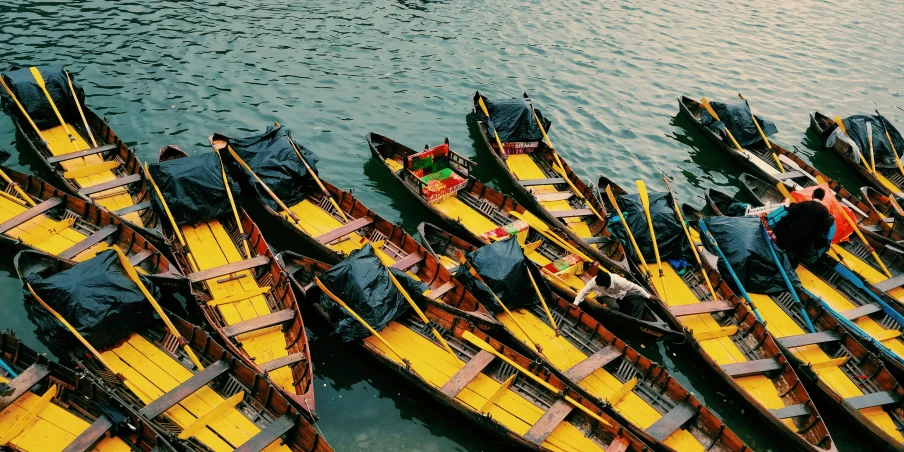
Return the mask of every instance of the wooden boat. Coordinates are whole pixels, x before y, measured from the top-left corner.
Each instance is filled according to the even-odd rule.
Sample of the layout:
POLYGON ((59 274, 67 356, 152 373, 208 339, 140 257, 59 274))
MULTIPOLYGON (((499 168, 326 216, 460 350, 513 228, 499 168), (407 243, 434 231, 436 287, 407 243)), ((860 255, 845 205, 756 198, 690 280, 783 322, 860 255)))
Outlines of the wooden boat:
MULTIPOLYGON (((904 196, 904 175, 896 168, 877 168, 876 175, 854 160, 853 149, 850 145, 840 140, 836 140, 832 150, 848 167, 858 172, 871 186, 887 195, 893 195, 900 198, 904 196)), ((820 138, 823 145, 837 126, 836 120, 818 112, 810 114, 810 127, 820 138)))
MULTIPOLYGON (((469 176, 464 163, 455 164, 460 177, 465 181, 462 187, 431 200, 422 189, 423 183, 414 173, 404 168, 403 162, 417 152, 378 134, 370 133, 367 137, 373 156, 382 162, 392 173, 396 179, 411 195, 474 243, 488 244, 492 241, 515 235, 523 246, 527 257, 541 267, 544 277, 554 289, 573 299, 579 290, 601 270, 600 264, 606 265, 605 271, 616 272, 633 280, 633 275, 624 272, 629 265, 620 244, 612 240, 610 250, 621 253, 616 265, 612 259, 594 265, 594 261, 580 250, 576 242, 550 228, 538 218, 529 213, 512 198, 497 191, 469 176)), ((645 328, 642 332, 658 338, 665 337, 680 338, 680 333, 664 327, 665 323, 655 322, 664 328, 645 328)), ((449 155, 450 162, 461 160, 451 149, 449 155)))
MULTIPOLYGON (((70 354, 78 366, 135 409, 160 433, 179 440, 178 446, 182 449, 204 451, 214 450, 285 451, 328 452, 333 450, 289 399, 269 379, 222 347, 200 328, 170 314, 169 318, 179 337, 157 320, 143 331, 135 331, 119 344, 99 352, 104 362, 91 355, 70 354), (199 370, 190 356, 184 351, 189 347, 205 369, 199 370)), ((36 274, 45 278, 73 267, 73 263, 32 251, 22 251, 15 258, 16 271, 22 281, 36 274)))
MULTIPOLYGON (((425 313, 454 351, 457 359, 451 357, 432 336, 430 331, 415 315, 405 315, 387 325, 379 334, 412 364, 407 366, 373 335, 359 342, 366 351, 429 393, 442 403, 457 410, 477 424, 520 445, 537 450, 650 450, 645 445, 619 423, 594 405, 584 394, 568 386, 552 370, 521 355, 492 338, 471 323, 450 313, 428 306, 425 313), (605 420, 609 425, 596 422, 521 374, 511 366, 486 351, 480 351, 463 338, 465 332, 473 334, 522 367, 541 377, 564 394, 578 400, 605 420)), ((330 265, 290 252, 280 254, 289 269, 296 287, 326 319, 326 314, 317 302, 321 292, 312 282, 314 277, 330 269, 330 265)), ((739 448, 742 443, 731 435, 723 441, 739 448)))
MULTIPOLYGON (((243 209, 237 207, 235 211, 191 225, 181 225, 179 233, 185 241, 184 246, 172 246, 171 250, 176 264, 190 281, 192 294, 199 304, 206 320, 232 352, 269 379, 289 397, 314 416, 315 405, 311 354, 301 313, 286 273, 278 262, 259 229, 243 209), (241 217, 241 225, 236 224, 235 216, 241 217), (251 254, 247 255, 244 240, 251 254)), ((161 148, 159 161, 188 157, 182 150, 174 146, 161 148)), ((169 243, 181 244, 170 223, 162 229, 169 243)))
MULTIPOLYGON (((775 295, 749 294, 750 300, 762 317, 768 331, 772 334, 780 348, 796 367, 799 375, 812 382, 836 404, 848 417, 896 450, 904 450, 904 438, 901 434, 901 428, 904 424, 904 389, 877 355, 873 354, 826 309, 817 301, 802 291, 799 295, 803 306, 799 306, 788 291, 775 295), (802 308, 812 322, 815 331, 810 331, 801 313, 802 308)), ((689 220, 703 218, 702 214, 685 206, 689 220)), ((711 260, 716 260, 702 245, 697 249, 711 260)))
POLYGON ((711 210, 718 216, 724 215, 724 213, 732 203, 736 202, 736 199, 718 190, 712 189, 707 189, 704 195, 707 207, 711 210))
MULTIPOLYGON (((466 254, 479 248, 461 238, 436 226, 429 223, 421 223, 418 227, 419 237, 424 248, 451 271, 455 271, 458 266, 457 256, 459 251, 466 254)), ((608 309, 595 311, 593 315, 602 320, 616 329, 647 332, 672 331, 666 323, 655 313, 647 307, 642 318, 636 318, 615 310, 608 309)), ((541 318, 538 323, 544 323, 541 318)))
POLYGON ((598 249, 597 245, 611 242, 612 238, 607 228, 606 212, 594 195, 592 186, 585 183, 570 167, 562 156, 542 140, 534 142, 503 142, 500 150, 493 131, 488 129, 486 121, 479 119, 478 114, 481 110, 477 100, 482 97, 479 93, 473 97, 472 107, 479 129, 486 145, 495 160, 504 171, 532 210, 539 213, 543 219, 563 233, 594 259, 604 261, 613 257, 598 249))
MULTIPOLYGON (((605 328, 591 315, 554 293, 553 299, 547 300, 556 328, 550 325, 543 307, 539 305, 514 309, 513 313, 531 336, 527 337, 507 315, 501 314, 496 318, 506 327, 506 333, 521 344, 521 349, 537 359, 543 360, 561 378, 567 381, 585 396, 610 407, 619 420, 645 441, 672 450, 681 450, 712 446, 720 441, 719 435, 734 434, 728 427, 723 425, 705 406, 671 377, 666 370, 641 355, 605 328), (658 423, 669 423, 672 416, 677 416, 685 403, 693 407, 699 419, 687 418, 677 424, 688 428, 676 428, 664 434, 652 426, 658 423), (705 428, 704 425, 719 425, 718 429, 705 428), (534 344, 540 344, 542 352, 538 352, 534 344)), ((421 223, 418 229, 423 240, 431 245, 427 250, 450 254, 450 249, 461 249, 467 242, 428 223, 421 223)), ((619 312, 605 316, 610 325, 617 325, 621 322, 636 320, 619 312)), ((694 416, 689 410, 684 416, 694 416)))
MULTIPOLYGON (((874 213, 884 222, 890 225, 896 236, 904 237, 904 211, 899 202, 892 197, 881 193, 880 191, 868 186, 861 187, 861 199, 869 208, 870 212, 874 213)), ((900 241, 896 242, 899 247, 904 247, 904 242, 900 241)))
POLYGON ((0 386, 7 385, 5 394, 0 397, 0 446, 22 452, 48 452, 92 450, 107 451, 176 451, 164 435, 156 431, 148 420, 96 382, 48 359, 25 345, 11 332, 0 333, 0 359, 9 370, 0 372, 0 386), (120 419, 111 419, 105 411, 110 409, 118 413, 131 428, 115 428, 114 423, 120 419))
POLYGON ((184 279, 163 253, 151 242, 106 210, 100 208, 94 203, 65 193, 39 178, 0 166, 0 171, 13 182, 0 181, 0 242, 19 249, 35 249, 61 258, 80 262, 88 259, 115 244, 126 253, 132 263, 162 286, 176 288, 184 286, 184 279), (17 192, 17 188, 22 190, 33 205, 17 192))
MULTIPOLYGON (((84 117, 61 117, 62 123, 37 131, 31 121, 19 108, 10 116, 17 129, 47 168, 54 173, 69 191, 88 201, 95 203, 149 238, 159 238, 160 218, 151 206, 145 171, 133 149, 117 136, 108 123, 86 105, 79 105, 84 117)), ((37 68, 15 68, 0 76, 13 72, 32 72, 32 78, 37 68)))

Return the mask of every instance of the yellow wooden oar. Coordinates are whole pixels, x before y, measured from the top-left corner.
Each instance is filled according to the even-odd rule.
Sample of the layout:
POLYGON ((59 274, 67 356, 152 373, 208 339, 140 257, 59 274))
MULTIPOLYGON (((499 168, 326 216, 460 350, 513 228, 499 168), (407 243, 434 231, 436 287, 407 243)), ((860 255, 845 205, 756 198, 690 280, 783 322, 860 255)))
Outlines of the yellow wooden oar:
POLYGON ((632 232, 624 216, 619 207, 610 185, 606 185, 606 192, 611 204, 616 211, 619 217, 621 222, 627 233, 631 243, 639 259, 643 265, 646 271, 648 280, 652 280, 652 274, 650 268, 641 252, 640 248, 636 241, 632 232))
MULTIPOLYGON (((710 115, 718 121, 722 121, 720 119, 705 97, 701 98, 701 103, 710 115)), ((726 125, 725 130, 728 136, 737 149, 740 153, 746 155, 746 152, 736 140, 726 125)))
POLYGON ((88 122, 85 116, 80 102, 74 90, 73 84, 70 76, 68 71, 63 70, 67 78, 69 89, 73 96, 73 98, 84 125, 87 133, 92 143, 93 147, 97 147, 97 143, 92 133, 88 122))
POLYGON ((164 209, 164 211, 172 226, 175 236, 176 236, 185 252, 188 264, 192 267, 192 271, 199 271, 199 267, 187 246, 186 242, 182 234, 179 226, 172 215, 167 202, 152 177, 147 163, 145 163, 145 171, 147 178, 154 190, 164 209))
POLYGON ((39 70, 35 67, 30 67, 30 72, 38 85, 45 95, 56 116, 64 130, 67 134, 72 145, 75 151, 80 151, 76 143, 76 140, 56 106, 52 98, 47 90, 45 82, 39 70))
POLYGON ((465 331, 461 337, 479 348, 492 354, 505 362, 535 382, 548 390, 561 395, 564 400, 580 410, 598 422, 607 426, 611 426, 610 423, 589 409, 579 402, 569 396, 564 394, 560 390, 543 379, 537 376, 521 366, 503 354, 499 352, 489 344, 479 338, 469 331, 465 331))
MULTIPOLYGON (((342 210, 329 192, 325 187, 317 174, 313 171, 311 167, 297 147, 293 140, 287 135, 287 139, 298 157, 304 165, 307 171, 314 179, 317 184, 339 214, 343 219, 345 224, 348 222, 348 218, 342 210)), ((280 124, 276 121, 275 125, 280 128, 280 124)))
POLYGON ((248 259, 252 257, 247 237, 244 232, 240 215, 235 204, 227 175, 225 169, 225 165, 219 152, 215 152, 217 155, 220 163, 222 179, 226 190, 232 211, 234 215, 238 231, 243 241, 243 246, 245 250, 245 254, 248 259))
POLYGON ((414 301, 393 274, 391 270, 387 267, 387 272, 394 286, 400 291, 404 298, 414 310, 425 325, 430 326, 433 334, 439 342, 450 354, 453 358, 458 359, 457 356, 449 345, 439 332, 431 325, 429 320, 420 308, 414 301))
MULTIPOLYGON (((837 126, 841 132, 847 134, 846 128, 844 125, 843 121, 840 116, 835 116, 834 120, 837 126)), ((861 155, 861 160, 863 165, 869 173, 875 174, 875 172, 866 161, 866 157, 861 155)), ((860 155, 859 153, 858 151, 858 155, 860 155)))
MULTIPOLYGON (((558 166, 553 165, 553 169, 557 171, 568 184, 573 192, 596 216, 599 220, 605 223, 605 219, 600 214, 575 186, 568 176, 563 164, 548 135, 544 127, 531 102, 528 102, 529 106, 545 140, 550 149, 555 160, 558 166)), ((488 112, 483 102, 482 98, 479 98, 479 102, 486 116, 489 118, 488 112)), ((528 98, 525 92, 524 97, 528 98)))
MULTIPOLYGON (((764 142, 766 146, 770 151, 777 165, 779 170, 784 173, 785 171, 782 164, 780 160, 767 137, 761 127, 758 123, 752 109, 748 102, 748 107, 751 113, 751 118, 757 130, 764 142)), ((746 100, 741 93, 738 93, 738 97, 742 100, 746 100)))
POLYGON ((654 253, 658 268, 660 280, 663 288, 662 292, 662 296, 667 302, 668 296, 668 292, 666 282, 658 248, 657 240, 652 220, 648 195, 645 183, 641 180, 637 180, 636 183, 639 195, 645 214, 651 236, 654 253))
MULTIPOLYGON (((895 159, 896 164, 900 172, 904 175, 904 167, 898 154, 895 146, 891 138, 884 120, 880 113, 876 110, 877 115, 883 127, 883 130, 888 141, 895 159)), ((896 203, 892 204, 897 207, 896 203)))
POLYGON ((673 200, 673 207, 680 222, 693 254, 697 263, 700 268, 709 290, 714 301, 718 299, 713 286, 709 278, 706 270, 703 266, 702 260, 697 250, 696 245, 684 220, 680 207, 668 181, 664 174, 662 178, 673 200))
MULTIPOLYGON (((240 156, 232 149, 231 145, 226 144, 226 147, 231 156, 244 168, 250 173, 261 186, 271 197, 301 229, 306 233, 308 232, 299 224, 299 219, 296 214, 289 209, 278 197, 260 178, 240 156)), ((217 150, 217 146, 212 144, 215 150, 217 150)))
POLYGON ((29 123, 36 134, 42 141, 45 146, 50 150, 49 143, 43 135, 41 131, 36 125, 24 107, 19 101, 15 95, 4 81, 2 76, 0 76, 0 83, 11 98, 18 107, 20 111, 25 118, 29 123))
POLYGON ((183 348, 186 353, 199 370, 203 370, 204 368, 200 361, 171 321, 166 313, 154 298, 141 280, 136 270, 131 264, 123 251, 116 244, 111 247, 117 254, 120 262, 130 279, 135 283, 163 321, 172 335, 176 338, 183 344, 183 348))
POLYGON ((874 155, 874 149, 872 135, 872 124, 867 121, 866 125, 870 155, 870 165, 872 168, 871 170, 874 175, 876 174, 876 169, 874 155))
POLYGON ((548 318, 548 320, 555 333, 555 335, 559 342, 560 347, 571 364, 571 366, 575 364, 571 357, 567 347, 564 343, 564 340, 546 301, 541 292, 529 268, 527 272, 534 289, 548 318))
POLYGON ((29 205, 34 206, 36 205, 36 202, 16 183, 7 175, 5 171, 0 170, 0 175, 7 183, 13 187, 16 191, 29 205))
POLYGON ((579 257, 586 262, 591 262, 591 260, 584 254, 576 248, 554 233, 549 226, 540 220, 534 220, 529 213, 521 214, 516 211, 510 211, 509 214, 514 217, 525 221, 529 226, 554 243, 579 257))

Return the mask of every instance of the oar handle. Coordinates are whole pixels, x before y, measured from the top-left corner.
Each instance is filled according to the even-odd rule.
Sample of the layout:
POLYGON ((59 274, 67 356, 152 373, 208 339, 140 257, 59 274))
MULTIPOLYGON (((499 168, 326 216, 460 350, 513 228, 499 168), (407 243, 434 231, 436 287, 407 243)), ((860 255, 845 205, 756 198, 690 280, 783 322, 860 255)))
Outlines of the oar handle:
POLYGON ((430 323, 430 321, 393 274, 390 268, 387 267, 387 272, 394 286, 400 291, 404 298, 417 314, 424 324, 430 326, 432 332, 441 344, 452 357, 457 359, 457 356, 449 345, 439 332, 430 323))
POLYGON ((43 135, 40 129, 35 124, 25 108, 19 101, 15 95, 3 79, 2 75, 0 75, 0 83, 11 98, 17 106, 22 114, 29 123, 36 134, 42 141, 44 145, 48 147, 48 150, 50 150, 49 143, 43 135))
POLYGON ((718 298, 706 270, 703 266, 702 260, 698 252, 695 244, 685 221, 678 202, 665 175, 663 175, 662 179, 666 186, 673 202, 673 207, 687 239, 693 255, 697 263, 700 268, 708 288, 714 301, 718 298))
POLYGON ((219 152, 215 152, 218 157, 221 167, 221 174, 225 189, 227 193, 231 208, 235 218, 237 230, 242 238, 243 247, 248 258, 252 257, 247 238, 243 229, 241 218, 234 200, 222 157, 219 152))
POLYGON ((92 133, 88 122, 84 114, 81 103, 78 98, 77 94, 74 90, 73 84, 69 72, 64 70, 64 72, 67 78, 69 88, 74 100, 81 118, 84 124, 87 133, 92 143, 93 147, 97 147, 97 143, 92 133))
MULTIPOLYGON (((300 228, 299 219, 295 213, 291 211, 261 179, 251 168, 233 149, 228 143, 226 147, 231 156, 244 168, 246 169, 265 190, 278 205, 281 208, 285 211, 288 216, 292 218, 300 228)), ((215 145, 213 149, 216 149, 215 145)))
POLYGON ((627 233, 631 243, 639 259, 643 265, 647 273, 648 280, 652 279, 652 275, 649 266, 641 252, 640 248, 636 241, 632 232, 618 204, 610 185, 606 185, 606 191, 607 195, 621 222, 627 233))
POLYGON ((69 128, 54 102, 51 96, 47 90, 45 82, 37 67, 30 67, 30 71, 37 84, 42 91, 61 125, 68 136, 71 143, 75 151, 79 151, 76 141, 69 128))
POLYGON ((186 249, 186 259, 188 263, 193 269, 194 271, 198 271, 199 267, 191 254, 190 250, 187 250, 186 242, 182 234, 179 226, 172 215, 169 207, 161 191, 155 182, 152 176, 147 163, 144 166, 148 182, 150 183, 162 205, 165 213, 170 222, 173 229, 173 232, 183 248, 186 249))
MULTIPOLYGON (((705 97, 701 99, 701 103, 710 115, 712 115, 714 119, 721 122, 721 120, 718 116, 705 97)), ((746 154, 746 152, 740 144, 736 140, 726 125, 725 130, 730 140, 735 146, 741 154, 746 154)))

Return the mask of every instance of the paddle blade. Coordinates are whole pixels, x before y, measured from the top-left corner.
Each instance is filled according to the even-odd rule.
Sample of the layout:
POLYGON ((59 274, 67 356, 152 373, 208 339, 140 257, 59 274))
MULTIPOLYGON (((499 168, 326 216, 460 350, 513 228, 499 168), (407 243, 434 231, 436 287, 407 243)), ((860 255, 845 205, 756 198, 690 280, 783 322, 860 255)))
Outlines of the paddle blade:
POLYGON ((637 180, 636 183, 638 191, 639 196, 643 207, 646 211, 649 211, 649 200, 647 191, 645 183, 641 180, 637 180))

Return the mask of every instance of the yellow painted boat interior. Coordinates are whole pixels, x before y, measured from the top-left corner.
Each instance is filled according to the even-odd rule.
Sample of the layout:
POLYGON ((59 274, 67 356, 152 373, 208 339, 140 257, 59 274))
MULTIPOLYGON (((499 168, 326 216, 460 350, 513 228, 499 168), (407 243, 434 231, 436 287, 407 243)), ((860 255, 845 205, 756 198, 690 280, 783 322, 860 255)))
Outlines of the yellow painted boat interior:
MULTIPOLYGON (((844 249, 843 247, 832 247, 837 253, 836 259, 843 261, 845 266, 862 276, 872 285, 887 279, 886 275, 868 263, 844 249)), ((898 301, 904 302, 904 288, 898 287, 886 292, 898 301)))
MULTIPOLYGON (((530 348, 535 343, 540 345, 548 362, 561 371, 565 371, 588 357, 587 355, 562 336, 557 337, 554 329, 538 317, 523 308, 512 311, 513 318, 504 313, 499 314, 495 317, 505 325, 507 329, 523 343, 530 348), (527 338, 514 321, 522 326, 527 333, 527 338)), ((645 429, 652 425, 663 416, 642 398, 633 392, 628 392, 613 408, 629 422, 641 429, 645 429)), ((622 387, 623 383, 605 369, 600 368, 578 383, 581 387, 600 399, 607 400, 622 387)), ((704 451, 704 447, 686 430, 680 428, 662 442, 677 451, 704 451)))
MULTIPOLYGON (((66 171, 81 170, 84 176, 70 178, 76 185, 83 188, 118 179, 112 168, 99 170, 105 167, 94 167, 104 163, 103 157, 97 154, 61 162, 62 168, 66 171), (96 172, 88 167, 99 168, 96 172)), ((67 124, 41 130, 41 133, 48 142, 48 147, 54 156, 88 149, 92 148, 71 124, 67 124), (66 129, 67 127, 75 141, 70 141, 66 129)), ((134 205, 132 197, 124 186, 115 188, 92 194, 91 198, 100 205, 109 210, 114 211, 134 205)), ((128 221, 137 225, 143 225, 138 211, 122 216, 128 221)))
MULTIPOLYGON (((143 403, 147 404, 160 397, 191 377, 192 373, 168 354, 138 334, 133 334, 123 344, 114 349, 102 352, 102 356, 117 373, 121 373, 126 379, 126 384, 143 403)), ((213 451, 231 451, 257 434, 261 429, 249 420, 236 408, 230 408, 214 419, 204 428, 193 436, 213 451)), ((181 428, 185 429, 199 418, 224 402, 225 399, 208 386, 204 386, 165 412, 166 416, 181 428)), ((267 452, 282 451, 288 452, 290 449, 276 442, 265 448, 267 452)))
MULTIPOLYGON (((45 215, 40 215, 6 232, 5 235, 19 240, 28 245, 50 254, 56 255, 85 239, 86 235, 72 228, 71 220, 57 221, 45 215)), ((29 207, 23 202, 17 202, 9 198, 0 196, 0 222, 6 221, 21 213, 25 212, 29 207)), ((97 253, 110 247, 105 242, 101 242, 78 254, 74 260, 83 261, 92 257, 97 253)))
MULTIPOLYGON (((507 156, 505 161, 508 168, 519 180, 530 180, 543 179, 548 178, 536 162, 531 154, 516 154, 507 156)), ((566 226, 582 238, 588 238, 593 236, 586 222, 585 222, 578 217, 562 218, 566 226)), ((573 209, 568 200, 561 200, 559 201, 541 201, 540 204, 549 211, 565 211, 573 209)), ((552 185, 542 185, 530 187, 530 191, 536 194, 551 193, 556 193, 559 191, 552 185)), ((573 192, 569 186, 568 191, 573 192)))
MULTIPOLYGON (((412 367, 423 379, 436 388, 440 388, 466 364, 457 358, 453 357, 439 345, 393 320, 380 333, 401 355, 411 362, 412 367)), ((544 411, 514 391, 505 388, 485 411, 495 420, 516 434, 523 435, 543 416, 544 411)), ((541 447, 550 451, 577 452, 602 449, 573 425, 567 421, 559 424, 547 438, 541 447)), ((481 373, 456 396, 455 400, 473 411, 480 411, 486 403, 500 389, 502 384, 488 376, 481 373)), ((401 360, 379 340, 373 336, 363 339, 386 358, 404 366, 401 360)))
MULTIPOLYGON (((297 216, 299 220, 298 224, 293 224, 294 227, 299 229, 303 233, 315 238, 342 226, 341 222, 317 205, 306 199, 297 204, 288 208, 297 216)), ((326 245, 332 250, 347 255, 353 251, 360 248, 364 245, 364 240, 359 234, 353 232, 337 242, 331 243, 326 245)), ((286 212, 282 212, 282 216, 292 223, 293 221, 286 212)))
MULTIPOLYGON (((210 303, 215 303, 228 297, 230 301, 216 306, 226 324, 230 325, 263 316, 272 313, 262 289, 248 269, 234 275, 242 278, 226 280, 222 276, 204 281, 213 299, 210 303)), ((217 219, 204 221, 197 225, 182 225, 181 230, 186 242, 187 247, 198 267, 193 271, 200 271, 242 261, 243 257, 228 233, 217 219)), ((243 350, 254 359, 257 364, 262 364, 288 355, 286 339, 280 325, 240 335, 235 338, 243 350)), ((290 367, 282 367, 272 371, 268 374, 272 381, 280 385, 292 394, 296 393, 290 367)))
MULTIPOLYGON (((4 437, 6 433, 21 419, 31 416, 33 420, 20 432, 5 445, 16 450, 31 452, 58 452, 63 450, 84 431, 88 429, 90 423, 79 416, 53 403, 48 404, 43 410, 34 410, 41 396, 31 392, 26 392, 16 401, 0 413, 0 437, 4 437)), ((132 449, 127 443, 115 436, 106 436, 92 449, 101 452, 128 452, 132 449)))
POLYGON ((883 175, 882 176, 881 171, 875 173, 875 176, 881 185, 885 187, 893 193, 900 193, 904 192, 902 188, 897 186, 883 175))

